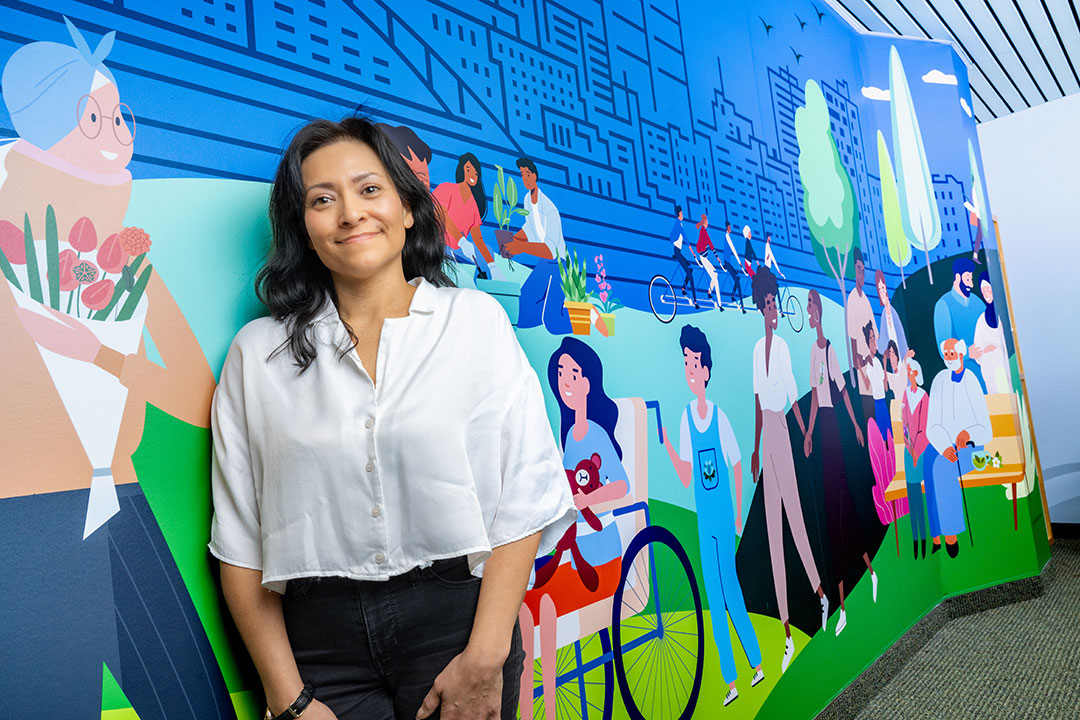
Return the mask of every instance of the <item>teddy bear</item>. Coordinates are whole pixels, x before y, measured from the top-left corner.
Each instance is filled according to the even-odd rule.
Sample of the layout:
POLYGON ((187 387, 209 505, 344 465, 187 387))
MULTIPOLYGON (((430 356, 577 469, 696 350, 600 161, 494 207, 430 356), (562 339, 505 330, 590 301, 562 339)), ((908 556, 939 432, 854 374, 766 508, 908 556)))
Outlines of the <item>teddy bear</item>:
MULTIPOLYGON (((584 559, 577 545, 576 534, 576 523, 570 526, 556 545, 555 554, 537 569, 533 589, 539 588, 549 581, 558 567, 563 553, 569 550, 573 558, 577 572, 583 584, 590 592, 594 592, 600 583, 597 571, 584 559)), ((573 470, 567 469, 566 474, 573 495, 590 493, 604 486, 600 478, 601 457, 594 452, 591 457, 581 460, 573 470)), ((604 526, 591 508, 584 508, 578 511, 583 518, 595 531, 600 531, 604 526)))

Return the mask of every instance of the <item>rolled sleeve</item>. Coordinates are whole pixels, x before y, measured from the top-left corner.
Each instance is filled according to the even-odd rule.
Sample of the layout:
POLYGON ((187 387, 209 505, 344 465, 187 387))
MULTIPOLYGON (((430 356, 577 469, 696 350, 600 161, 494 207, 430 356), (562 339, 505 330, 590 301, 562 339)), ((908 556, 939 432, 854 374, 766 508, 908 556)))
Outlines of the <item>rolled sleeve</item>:
POLYGON ((548 421, 539 380, 519 344, 504 313, 500 320, 500 356, 505 358, 503 384, 508 400, 501 414, 499 437, 500 494, 489 532, 489 540, 492 548, 541 532, 539 555, 549 554, 564 533, 576 520, 577 513, 563 466, 561 454, 548 421))
POLYGON ((256 570, 263 570, 263 560, 258 497, 250 457, 243 401, 242 358, 239 349, 234 346, 227 358, 213 402, 211 420, 213 443, 211 484, 214 509, 209 547, 212 554, 220 560, 229 564, 256 570))

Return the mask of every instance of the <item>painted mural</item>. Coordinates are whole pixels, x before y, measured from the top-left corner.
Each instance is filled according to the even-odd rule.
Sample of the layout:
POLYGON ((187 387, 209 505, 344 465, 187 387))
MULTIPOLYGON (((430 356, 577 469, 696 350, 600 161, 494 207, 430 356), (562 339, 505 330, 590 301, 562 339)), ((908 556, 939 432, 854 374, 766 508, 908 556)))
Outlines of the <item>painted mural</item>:
POLYGON ((251 283, 268 244, 267 184, 288 137, 309 118, 371 112, 445 212, 447 254, 459 284, 488 292, 501 302, 546 390, 547 407, 580 517, 551 555, 538 560, 520 615, 526 653, 518 712, 524 718, 809 718, 943 597, 1039 572, 1048 555, 1009 321, 964 66, 949 45, 856 34, 825 6, 809 2, 595 2, 570 6, 546 0, 387 3, 380 0, 127 0, 121 5, 65 0, 44 5, 0 0, 0 264, 4 378, 0 385, 0 523, 4 528, 0 704, 38 718, 255 718, 261 715, 259 683, 226 614, 209 553, 209 406, 217 373, 234 332, 259 313, 251 283))

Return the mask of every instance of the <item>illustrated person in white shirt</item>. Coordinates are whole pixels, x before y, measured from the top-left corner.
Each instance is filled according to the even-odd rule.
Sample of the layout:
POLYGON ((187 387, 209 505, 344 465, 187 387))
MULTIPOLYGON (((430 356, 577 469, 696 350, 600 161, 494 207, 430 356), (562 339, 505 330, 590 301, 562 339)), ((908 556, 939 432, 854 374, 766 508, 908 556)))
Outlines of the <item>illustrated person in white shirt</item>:
POLYGON ((209 548, 220 561, 223 594, 264 685, 270 717, 311 719, 428 718, 438 709, 443 720, 514 718, 523 653, 516 621, 535 557, 550 550, 576 518, 559 451, 547 420, 541 388, 500 305, 484 293, 450 287, 440 216, 429 191, 419 182, 384 133, 362 117, 339 121, 316 120, 299 131, 284 154, 270 194, 273 251, 255 283, 272 316, 251 322, 238 333, 226 360, 214 401, 212 485, 215 511, 209 548))
POLYGON ((790 632, 783 536, 783 514, 786 513, 793 540, 811 587, 819 595, 822 611, 822 629, 827 625, 829 603, 824 593, 806 530, 790 441, 786 411, 791 406, 802 436, 806 437, 806 428, 797 403, 799 396, 791 365, 790 351, 785 341, 775 333, 779 319, 776 297, 779 290, 775 276, 769 268, 761 266, 752 279, 753 301, 764 317, 765 336, 757 342, 753 354, 753 385, 755 400, 755 435, 751 465, 752 480, 757 483, 760 469, 763 484, 769 551, 780 619, 785 629, 786 639, 781 668, 785 672, 794 654, 794 643, 790 632))

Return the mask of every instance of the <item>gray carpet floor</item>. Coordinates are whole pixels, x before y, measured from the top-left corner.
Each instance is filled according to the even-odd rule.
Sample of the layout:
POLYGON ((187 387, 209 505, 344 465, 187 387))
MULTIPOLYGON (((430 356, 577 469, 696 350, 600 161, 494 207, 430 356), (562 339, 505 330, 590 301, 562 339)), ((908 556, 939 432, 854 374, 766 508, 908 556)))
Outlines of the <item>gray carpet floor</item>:
POLYGON ((1080 716, 1080 539, 1058 539, 1052 548, 1052 558, 1045 575, 1046 593, 1037 598, 953 619, 938 632, 865 707, 856 720, 1029 720, 1078 720, 1080 716))

